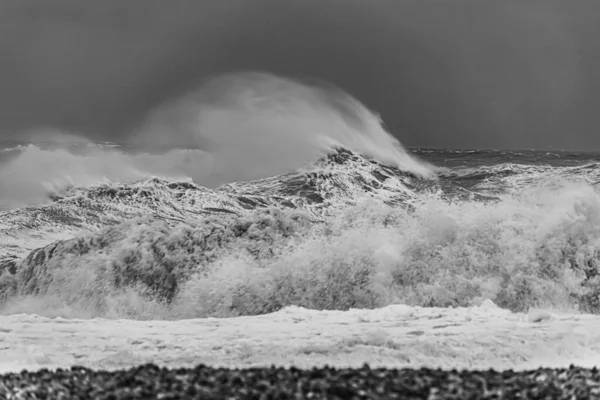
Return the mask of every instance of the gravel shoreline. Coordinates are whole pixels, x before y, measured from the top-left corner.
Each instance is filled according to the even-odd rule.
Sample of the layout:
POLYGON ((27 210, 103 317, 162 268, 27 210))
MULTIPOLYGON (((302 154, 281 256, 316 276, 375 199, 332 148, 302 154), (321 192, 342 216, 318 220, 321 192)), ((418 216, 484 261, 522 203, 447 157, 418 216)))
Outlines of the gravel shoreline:
POLYGON ((52 371, 46 369, 0 375, 0 398, 8 400, 21 399, 378 399, 600 399, 600 370, 571 367, 567 369, 541 369, 526 371, 470 371, 419 369, 372 369, 367 366, 355 369, 319 368, 304 370, 293 368, 260 368, 238 369, 214 368, 201 365, 194 368, 169 369, 148 364, 129 369, 113 371, 94 370, 81 367, 52 371))

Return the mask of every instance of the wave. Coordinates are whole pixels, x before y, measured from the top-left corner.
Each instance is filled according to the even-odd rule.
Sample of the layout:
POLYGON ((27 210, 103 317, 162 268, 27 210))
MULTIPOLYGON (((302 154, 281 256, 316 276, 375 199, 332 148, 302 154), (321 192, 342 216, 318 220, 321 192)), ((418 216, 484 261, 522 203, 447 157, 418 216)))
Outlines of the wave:
POLYGON ((220 76, 207 81, 199 89, 166 104, 153 111, 132 141, 136 144, 165 147, 173 145, 203 149, 215 156, 213 168, 219 173, 208 179, 204 176, 200 183, 210 187, 227 182, 250 180, 272 176, 297 169, 325 154, 334 147, 343 147, 423 177, 434 177, 434 168, 407 153, 398 140, 384 129, 381 118, 350 95, 331 85, 319 85, 257 72, 248 72, 220 76))
POLYGON ((77 154, 65 149, 46 150, 34 145, 28 145, 9 161, 0 166, 0 209, 9 209, 26 206, 44 204, 53 195, 60 194, 73 187, 89 187, 103 183, 113 182, 118 183, 131 183, 145 178, 160 177, 183 179, 206 168, 209 158, 204 152, 197 150, 176 149, 163 154, 129 154, 113 148, 90 148, 77 154))
POLYGON ((289 173, 255 181, 231 183, 210 190, 187 179, 150 178, 130 183, 118 183, 106 182, 89 187, 75 186, 52 192, 49 203, 36 207, 28 207, 0 212, 0 233, 4 238, 0 251, 0 257, 17 254, 24 256, 30 251, 44 244, 119 223, 126 220, 148 215, 172 221, 192 220, 209 215, 226 213, 240 215, 260 208, 275 207, 303 210, 318 220, 337 213, 366 199, 373 199, 384 204, 401 207, 410 207, 423 193, 434 193, 449 200, 455 199, 486 201, 495 199, 442 180, 423 180, 414 175, 363 157, 346 149, 339 148, 305 168, 289 173))
POLYGON ((95 215, 115 216, 113 225, 43 246, 17 262, 7 263, 0 278, 3 313, 24 312, 71 317, 179 318, 248 315, 273 311, 288 305, 324 309, 372 308, 397 303, 427 306, 472 306, 489 299, 501 307, 522 311, 534 306, 600 312, 600 195, 586 182, 572 182, 521 190, 518 195, 507 195, 488 201, 464 197, 458 192, 444 191, 444 181, 423 181, 412 175, 341 149, 317 161, 313 168, 257 181, 226 185, 211 191, 190 181, 147 180, 133 185, 103 185, 90 189, 74 189, 55 202, 59 209, 90 213, 79 221, 91 221, 95 215), (386 201, 395 195, 399 201, 386 201))
POLYGON ((459 168, 440 170, 439 175, 444 178, 450 179, 455 183, 459 183, 464 187, 477 192, 493 195, 516 195, 526 187, 535 188, 558 186, 571 182, 579 182, 595 186, 600 182, 600 163, 593 162, 574 166, 527 165, 510 163, 501 163, 496 165, 467 168, 459 168))
POLYGON ((71 187, 88 187, 105 182, 130 183, 143 179, 155 177, 174 179, 191 178, 200 185, 213 188, 226 183, 264 178, 293 171, 312 162, 336 147, 341 146, 421 177, 435 178, 434 167, 408 154, 398 140, 385 131, 381 119, 358 101, 339 89, 324 85, 318 86, 262 73, 241 73, 216 77, 206 82, 190 94, 168 102, 151 112, 141 127, 118 147, 113 144, 95 145, 80 136, 49 130, 39 130, 28 135, 29 145, 10 149, 10 156, 0 160, 0 209, 43 204, 50 194, 62 192, 71 187))
MULTIPOLYGON (((551 307, 600 313, 600 196, 595 187, 600 180, 600 164, 562 166, 497 163, 493 152, 485 152, 485 158, 495 165, 439 168, 413 157, 385 130, 379 117, 341 90, 263 74, 249 73, 222 76, 208 81, 197 90, 158 108, 126 143, 94 145, 82 139, 52 133, 50 144, 34 138, 35 144, 12 146, 0 161, 0 299, 0 313, 29 312, 48 316, 171 319, 214 316, 222 317, 266 313, 291 305, 320 309, 374 308, 396 303, 426 306, 473 306, 490 299, 499 306, 520 312, 531 307, 551 307)), ((480 155, 455 151, 454 157, 480 155)))
POLYGON ((150 215, 173 221, 192 220, 213 214, 243 214, 259 208, 272 207, 287 208, 303 210, 316 218, 323 218, 355 204, 363 198, 375 198, 387 204, 402 205, 417 197, 417 192, 428 185, 435 185, 435 181, 422 181, 410 174, 365 158, 344 149, 339 149, 304 169, 295 172, 256 181, 228 184, 215 189, 207 189, 188 179, 181 180, 156 178, 144 179, 131 184, 107 182, 87 188, 73 187, 52 194, 50 203, 37 207, 30 207, 0 212, 0 233, 4 238, 0 253, 17 254, 21 255, 51 241, 65 238, 80 232, 89 232, 130 219, 150 215))

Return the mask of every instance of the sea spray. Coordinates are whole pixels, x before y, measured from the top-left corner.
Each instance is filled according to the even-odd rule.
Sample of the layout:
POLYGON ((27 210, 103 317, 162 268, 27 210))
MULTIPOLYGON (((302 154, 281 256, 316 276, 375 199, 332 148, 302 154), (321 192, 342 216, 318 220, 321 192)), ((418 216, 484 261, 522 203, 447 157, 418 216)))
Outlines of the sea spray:
POLYGON ((44 258, 33 253, 14 277, 9 300, 3 307, 2 313, 29 312, 51 315, 68 306, 68 316, 124 316, 130 318, 179 318, 260 314, 291 305, 323 309, 373 308, 397 302, 424 306, 467 306, 479 304, 487 299, 504 308, 521 311, 534 307, 550 307, 598 312, 598 252, 600 241, 600 197, 590 185, 574 184, 560 188, 537 189, 493 203, 461 201, 447 202, 432 194, 422 196, 413 210, 388 206, 374 199, 340 211, 320 223, 293 210, 263 210, 241 218, 233 216, 207 219, 195 228, 183 223, 170 226, 149 219, 129 223, 47 248, 44 258), (56 307, 39 307, 54 302, 56 307))
POLYGON ((543 306, 599 312, 600 199, 594 185, 600 169, 597 164, 569 166, 499 164, 465 169, 458 167, 441 170, 410 156, 384 128, 378 116, 342 91, 264 74, 249 73, 216 77, 185 96, 168 102, 151 114, 125 147, 79 144, 76 152, 61 140, 51 148, 38 144, 15 148, 0 167, 0 190, 5 207, 44 203, 0 212, 3 269, 0 273, 0 313, 28 312, 51 316, 159 319, 260 314, 291 305, 322 309, 374 308, 397 302, 427 306, 469 306, 489 300, 506 309, 519 310, 543 306), (20 263, 13 252, 32 250, 20 263))
POLYGON ((404 149, 398 140, 385 130, 380 117, 341 89, 325 84, 315 85, 265 73, 238 73, 213 77, 186 95, 167 101, 149 114, 135 131, 123 137, 118 145, 98 146, 71 132, 67 134, 53 128, 39 129, 26 136, 30 145, 15 147, 12 155, 0 163, 0 210, 47 203, 51 195, 65 193, 70 187, 91 187, 105 182, 129 183, 154 177, 173 179, 191 178, 199 185, 211 188, 227 183, 269 177, 296 170, 313 162, 336 147, 340 146, 422 177, 435 178, 435 168, 411 155, 404 149))
POLYGON ((259 72, 247 72, 219 76, 206 81, 199 88, 182 97, 166 103, 152 112, 145 123, 133 137, 133 144, 164 147, 174 145, 190 148, 201 148, 214 155, 213 177, 203 177, 201 183, 210 186, 229 182, 262 178, 291 171, 315 160, 335 147, 340 146, 423 177, 434 178, 434 167, 410 155, 402 146, 399 141, 384 129, 381 118, 343 90, 331 85, 309 83, 259 72))

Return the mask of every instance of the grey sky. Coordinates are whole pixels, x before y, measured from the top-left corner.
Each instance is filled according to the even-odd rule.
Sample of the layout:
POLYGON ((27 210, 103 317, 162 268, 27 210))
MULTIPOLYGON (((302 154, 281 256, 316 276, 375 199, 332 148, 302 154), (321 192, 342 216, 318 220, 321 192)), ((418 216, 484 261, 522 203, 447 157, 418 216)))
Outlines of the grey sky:
POLYGON ((114 140, 127 133, 150 108, 193 87, 210 74, 240 70, 264 70, 278 74, 323 79, 340 86, 382 115, 391 132, 408 146, 526 148, 600 149, 600 3, 596 0, 154 0, 3 0, 0 4, 0 135, 13 138, 30 127, 51 126, 82 133, 90 137, 114 140))

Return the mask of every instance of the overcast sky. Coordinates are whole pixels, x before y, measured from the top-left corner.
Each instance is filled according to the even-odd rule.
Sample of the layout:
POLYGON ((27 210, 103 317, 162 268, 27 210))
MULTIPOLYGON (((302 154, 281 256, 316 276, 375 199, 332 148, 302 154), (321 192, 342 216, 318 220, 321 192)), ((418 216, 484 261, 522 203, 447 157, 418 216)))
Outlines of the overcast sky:
POLYGON ((600 149, 600 0, 175 0, 1 0, 0 5, 0 136, 13 137, 32 127, 49 126, 80 132, 97 139, 115 140, 125 134, 154 106, 186 91, 211 74, 241 70, 262 70, 284 75, 316 78, 333 82, 381 114, 390 131, 408 146, 490 148, 543 148, 600 149))

